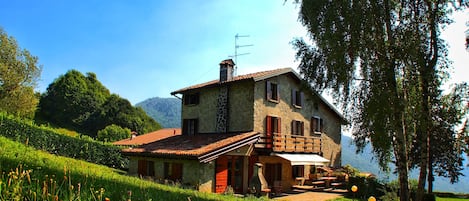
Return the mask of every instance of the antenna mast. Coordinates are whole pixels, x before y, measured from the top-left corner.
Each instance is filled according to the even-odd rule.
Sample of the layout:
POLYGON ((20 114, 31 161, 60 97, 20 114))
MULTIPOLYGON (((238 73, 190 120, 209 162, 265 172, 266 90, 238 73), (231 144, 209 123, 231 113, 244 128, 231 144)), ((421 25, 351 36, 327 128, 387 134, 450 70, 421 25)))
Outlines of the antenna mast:
POLYGON ((253 46, 253 44, 245 45, 238 45, 238 39, 242 37, 249 37, 249 35, 242 35, 236 34, 235 37, 235 49, 234 60, 235 64, 234 73, 236 76, 237 72, 237 67, 238 59, 237 61, 238 56, 247 55, 251 53, 242 53, 238 54, 238 48, 245 47, 253 46))

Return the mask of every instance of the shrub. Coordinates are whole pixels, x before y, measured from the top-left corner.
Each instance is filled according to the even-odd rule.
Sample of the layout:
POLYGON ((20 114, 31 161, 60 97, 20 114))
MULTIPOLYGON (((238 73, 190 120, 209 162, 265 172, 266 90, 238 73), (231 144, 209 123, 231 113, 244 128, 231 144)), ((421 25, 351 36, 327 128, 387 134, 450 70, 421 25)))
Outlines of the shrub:
POLYGON ((16 141, 21 142, 40 150, 43 150, 50 153, 71 158, 80 159, 90 162, 104 165, 115 168, 125 169, 128 165, 128 160, 121 155, 119 147, 113 145, 95 141, 88 137, 81 137, 79 138, 62 135, 57 133, 52 130, 39 127, 35 125, 32 121, 24 120, 0 113, 0 135, 16 141))
POLYGON ((112 142, 127 138, 129 138, 131 134, 131 133, 130 129, 126 128, 123 128, 117 125, 113 124, 108 126, 103 129, 98 131, 97 135, 97 139, 101 141, 108 142, 112 142))

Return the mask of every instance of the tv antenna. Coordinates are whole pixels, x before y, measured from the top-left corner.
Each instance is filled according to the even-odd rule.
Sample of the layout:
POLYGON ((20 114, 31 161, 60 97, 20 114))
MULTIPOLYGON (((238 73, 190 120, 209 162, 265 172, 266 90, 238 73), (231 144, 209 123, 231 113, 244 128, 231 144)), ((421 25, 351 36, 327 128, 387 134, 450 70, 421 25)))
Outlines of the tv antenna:
POLYGON ((241 56, 250 54, 249 52, 245 53, 238 53, 238 50, 239 48, 253 46, 253 44, 245 45, 238 45, 238 40, 239 38, 250 37, 249 35, 242 35, 236 34, 235 37, 235 54, 232 56, 229 57, 234 57, 235 66, 234 71, 235 76, 237 74, 237 70, 238 56, 241 56))

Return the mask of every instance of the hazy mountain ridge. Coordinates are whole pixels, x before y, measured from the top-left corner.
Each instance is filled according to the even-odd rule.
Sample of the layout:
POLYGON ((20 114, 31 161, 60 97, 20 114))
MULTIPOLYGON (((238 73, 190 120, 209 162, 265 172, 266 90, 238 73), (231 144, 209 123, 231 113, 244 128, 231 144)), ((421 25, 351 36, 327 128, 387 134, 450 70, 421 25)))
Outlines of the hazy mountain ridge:
MULTIPOLYGON (((346 136, 342 135, 342 164, 344 165, 349 164, 363 172, 370 172, 378 176, 380 180, 388 181, 397 180, 397 175, 390 173, 388 174, 384 172, 380 171, 380 169, 377 161, 373 159, 372 148, 368 145, 365 149, 362 154, 356 154, 356 148, 351 137, 346 136)), ((435 177, 434 186, 434 191, 445 192, 465 193, 469 193, 469 170, 467 156, 465 156, 464 169, 462 172, 464 176, 461 176, 458 183, 451 184, 449 178, 439 177, 435 177)), ((419 171, 418 170, 414 170, 410 172, 410 177, 417 180, 419 171)), ((393 164, 391 164, 391 173, 395 169, 393 164)))
POLYGON ((137 107, 141 107, 147 114, 161 124, 162 127, 167 128, 181 128, 181 100, 174 98, 167 98, 153 97, 155 98, 150 98, 141 102, 136 104, 137 107))

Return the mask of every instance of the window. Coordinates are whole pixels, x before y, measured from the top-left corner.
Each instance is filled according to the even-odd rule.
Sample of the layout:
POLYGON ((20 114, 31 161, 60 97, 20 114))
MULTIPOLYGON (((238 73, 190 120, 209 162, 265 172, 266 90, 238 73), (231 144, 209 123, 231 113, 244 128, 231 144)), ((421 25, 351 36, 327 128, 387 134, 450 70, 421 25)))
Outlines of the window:
POLYGON ((183 100, 184 98, 184 105, 197 105, 199 102, 199 93, 195 93, 191 94, 185 94, 183 100))
POLYGON ((278 84, 268 81, 266 83, 266 95, 267 100, 274 102, 278 102, 280 98, 279 99, 280 95, 279 92, 279 88, 278 84))
POLYGON ((184 119, 183 122, 183 134, 186 135, 193 135, 198 134, 198 119, 184 119))
POLYGON ((154 176, 155 174, 154 167, 154 163, 153 161, 143 160, 138 160, 138 174, 141 176, 154 176))
POLYGON ((312 116, 311 123, 311 133, 315 134, 319 134, 323 132, 323 119, 319 118, 321 117, 314 116, 313 118, 312 116))
POLYGON ((165 179, 169 179, 173 181, 181 181, 182 179, 183 164, 181 163, 171 163, 165 162, 164 165, 164 177, 165 179))
POLYGON ((304 165, 296 165, 292 166, 292 178, 303 177, 304 177, 304 165))
POLYGON ((294 90, 293 88, 292 93, 292 105, 296 107, 297 108, 301 108, 303 106, 304 94, 304 93, 298 90, 294 90))
POLYGON ((266 131, 265 129, 266 134, 265 138, 266 148, 272 148, 273 143, 274 135, 280 135, 281 131, 281 118, 278 117, 268 116, 266 118, 266 131))
POLYGON ((304 122, 300 121, 293 120, 292 123, 292 135, 304 135, 304 122))
POLYGON ((279 117, 267 116, 266 121, 266 131, 267 135, 277 134, 281 133, 281 118, 279 117))

